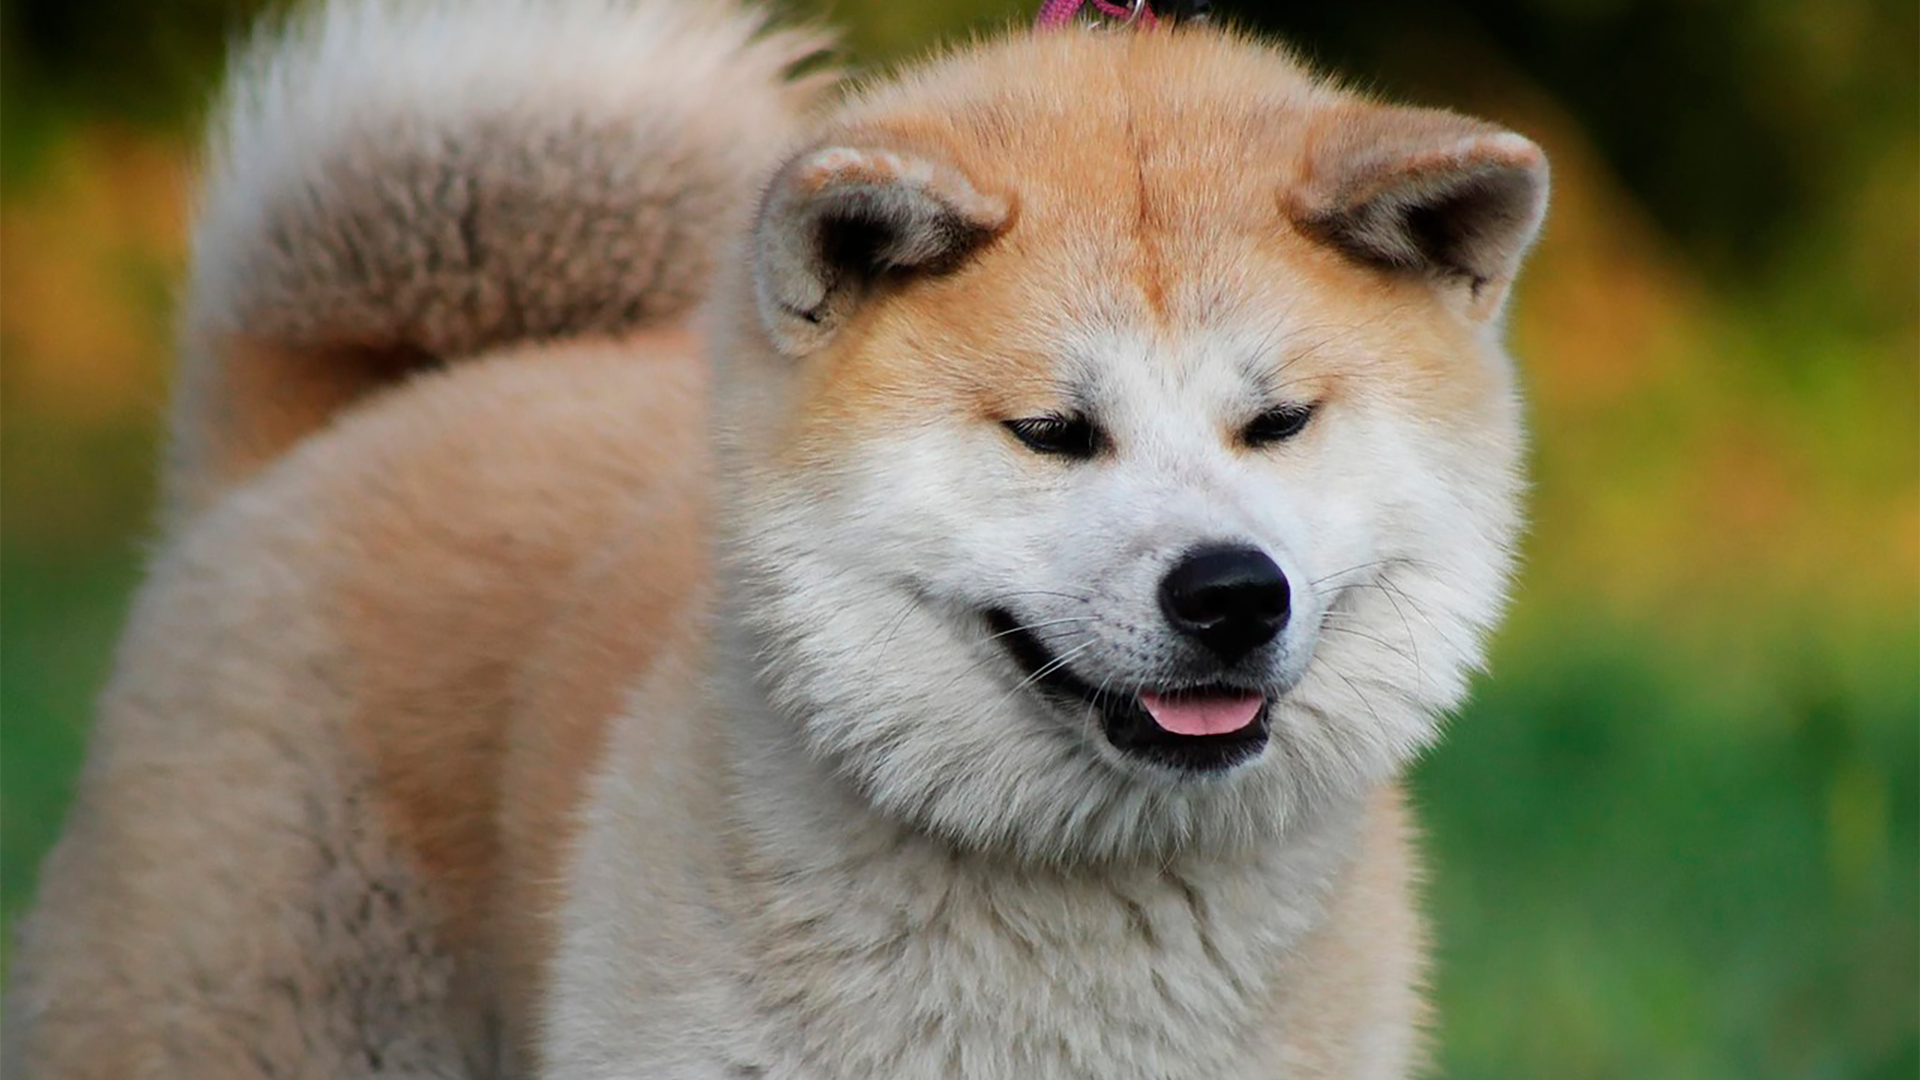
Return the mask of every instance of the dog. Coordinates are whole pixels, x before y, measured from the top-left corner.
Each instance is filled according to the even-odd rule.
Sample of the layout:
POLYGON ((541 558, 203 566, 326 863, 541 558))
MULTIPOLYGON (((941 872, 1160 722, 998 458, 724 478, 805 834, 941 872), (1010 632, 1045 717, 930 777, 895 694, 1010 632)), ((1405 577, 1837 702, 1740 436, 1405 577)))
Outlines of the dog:
POLYGON ((103 697, 79 794, 17 948, 5 1032, 6 1074, 26 1080, 538 1077, 571 1080, 1406 1077, 1422 1067, 1424 947, 1401 776, 1463 696, 1504 603, 1521 516, 1523 423, 1501 313, 1547 205, 1548 166, 1535 143, 1483 121, 1356 96, 1271 45, 1214 25, 1065 28, 985 39, 847 91, 822 59, 830 40, 719 0, 323 0, 242 49, 214 128, 197 212, 158 546, 103 697))

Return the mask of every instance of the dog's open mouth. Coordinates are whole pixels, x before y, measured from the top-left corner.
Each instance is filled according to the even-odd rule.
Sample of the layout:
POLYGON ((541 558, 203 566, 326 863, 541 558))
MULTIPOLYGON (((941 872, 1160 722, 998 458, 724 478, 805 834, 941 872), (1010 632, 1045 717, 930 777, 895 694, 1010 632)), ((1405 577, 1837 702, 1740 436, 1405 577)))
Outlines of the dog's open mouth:
POLYGON ((1077 676, 1066 663, 1005 610, 991 609, 986 616, 992 633, 1036 691, 1065 704, 1091 706, 1100 717, 1106 737, 1115 748, 1131 756, 1184 771, 1209 772, 1227 769, 1259 754, 1269 739, 1269 700, 1263 693, 1217 684, 1132 692, 1098 688, 1077 676))

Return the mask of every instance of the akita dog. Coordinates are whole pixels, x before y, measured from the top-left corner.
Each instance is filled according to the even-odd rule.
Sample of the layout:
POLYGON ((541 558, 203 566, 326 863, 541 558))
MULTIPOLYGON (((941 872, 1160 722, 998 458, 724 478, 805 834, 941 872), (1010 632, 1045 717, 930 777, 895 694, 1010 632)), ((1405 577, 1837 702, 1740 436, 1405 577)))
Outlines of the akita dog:
POLYGON ((1019 32, 957 50, 832 101, 815 34, 777 29, 721 0, 328 0, 244 52, 215 132, 197 226, 161 543, 103 699, 77 806, 45 870, 12 975, 5 1072, 18 1080, 534 1076, 575 1080, 1401 1077, 1419 1067, 1423 948, 1399 777, 1459 701, 1501 607, 1519 516, 1521 418, 1499 316, 1546 205, 1547 167, 1534 143, 1481 121, 1355 97, 1271 47, 1210 25, 1019 32))

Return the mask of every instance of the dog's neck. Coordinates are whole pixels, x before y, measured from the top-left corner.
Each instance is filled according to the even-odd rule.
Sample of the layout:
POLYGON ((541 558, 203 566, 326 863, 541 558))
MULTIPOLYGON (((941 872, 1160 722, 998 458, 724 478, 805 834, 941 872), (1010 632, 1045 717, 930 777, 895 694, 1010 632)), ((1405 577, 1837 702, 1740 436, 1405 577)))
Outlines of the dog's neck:
POLYGON ((743 970, 753 971, 751 1007, 762 1016, 774 1075, 808 1075, 812 1055, 841 1063, 841 1074, 904 1077, 958 1075, 1239 1075, 1255 1059, 1292 954, 1321 918, 1327 898, 1351 856, 1361 816, 1360 805, 1334 807, 1298 823, 1276 844, 1229 851, 1182 850, 1165 859, 1040 866, 1007 855, 967 851, 882 815, 802 744, 794 719, 781 714, 743 667, 713 681, 732 688, 727 707, 726 849, 719 860, 743 970))

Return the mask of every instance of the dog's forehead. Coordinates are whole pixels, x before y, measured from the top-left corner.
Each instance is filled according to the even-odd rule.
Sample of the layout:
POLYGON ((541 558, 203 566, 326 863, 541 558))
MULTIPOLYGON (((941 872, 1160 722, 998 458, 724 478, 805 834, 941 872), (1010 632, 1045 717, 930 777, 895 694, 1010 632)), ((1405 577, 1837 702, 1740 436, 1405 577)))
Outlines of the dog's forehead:
POLYGON ((1041 167, 1049 177, 1119 180, 1130 168, 1127 159, 1147 158, 1162 164, 1223 168, 1248 164, 1259 150, 1297 147, 1316 108, 1338 96, 1287 55, 1231 35, 1214 33, 1122 35, 1072 33, 1008 40, 993 49, 952 53, 901 82, 878 86, 846 103, 833 119, 842 126, 881 128, 927 150, 939 146, 963 158, 955 162, 972 174, 998 160, 1018 159, 1041 167), (1115 155, 1115 146, 1130 146, 1142 153, 1115 155))
POLYGON ((1059 340, 1058 374, 1077 400, 1104 413, 1140 414, 1149 419, 1154 412, 1177 412, 1197 405, 1210 411, 1223 400, 1259 399, 1272 388, 1281 353, 1295 335, 1283 313, 1270 312, 1253 319, 1224 319, 1190 327, 1167 327, 1147 318, 1069 327, 1059 340))
POLYGON ((1264 402, 1316 400, 1333 381, 1369 378, 1384 365, 1398 370, 1431 348, 1397 311, 1395 297, 1365 281, 1325 280, 1254 237, 1193 252, 1163 251, 1143 270, 1135 242, 1109 243, 1089 234, 1026 221, 968 264, 944 275, 910 282, 877 301, 835 351, 804 411, 819 416, 822 436, 831 437, 846 423, 860 428, 964 401, 981 419, 1000 419, 1077 407, 1112 419, 1136 413, 1142 425, 1197 409, 1218 420, 1264 402), (1165 290, 1156 304, 1147 283, 1158 280, 1165 290))
POLYGON ((1299 168, 1315 114, 1329 93, 1285 57, 1215 34, 1098 35, 1065 34, 953 59, 902 86, 854 101, 834 123, 853 145, 875 142, 945 160, 1014 207, 1004 231, 957 266, 899 283, 864 311, 832 349, 818 393, 804 406, 826 438, 848 425, 884 424, 920 405, 948 409, 957 393, 981 416, 1003 418, 1058 408, 1088 390, 1126 391, 1128 399, 1179 387, 1225 395, 1298 398, 1310 379, 1444 377, 1460 353, 1476 348, 1450 325, 1432 290, 1414 276, 1382 274, 1299 232, 1283 209, 1283 194, 1299 168))

